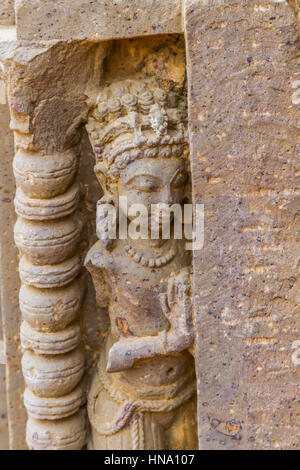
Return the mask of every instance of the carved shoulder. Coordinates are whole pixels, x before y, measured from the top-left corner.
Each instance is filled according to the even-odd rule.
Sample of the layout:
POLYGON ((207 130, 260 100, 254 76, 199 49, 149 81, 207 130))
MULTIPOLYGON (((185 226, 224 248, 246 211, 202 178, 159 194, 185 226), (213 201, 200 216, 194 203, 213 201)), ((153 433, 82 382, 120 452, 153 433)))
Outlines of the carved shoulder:
POLYGON ((114 265, 114 256, 109 252, 103 249, 101 241, 97 241, 89 251, 86 256, 84 265, 89 269, 92 267, 99 268, 103 269, 108 271, 108 272, 112 270, 114 265))
POLYGON ((93 278, 94 285, 96 286, 96 296, 97 304, 101 307, 105 307, 109 305, 109 301, 112 290, 113 280, 113 274, 114 260, 112 255, 103 249, 100 240, 90 249, 87 255, 84 263, 86 267, 91 274, 93 278))

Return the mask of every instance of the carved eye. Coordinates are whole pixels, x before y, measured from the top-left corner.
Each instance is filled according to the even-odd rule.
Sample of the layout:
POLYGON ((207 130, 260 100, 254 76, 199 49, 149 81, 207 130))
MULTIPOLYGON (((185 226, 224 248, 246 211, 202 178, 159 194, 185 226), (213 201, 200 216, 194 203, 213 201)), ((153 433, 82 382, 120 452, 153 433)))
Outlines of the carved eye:
POLYGON ((172 186, 177 189, 177 188, 181 188, 186 185, 186 184, 188 181, 188 175, 186 172, 182 171, 181 171, 177 173, 172 182, 172 186))
POLYGON ((148 175, 141 175, 133 178, 130 182, 130 186, 135 189, 138 190, 145 192, 152 192, 156 191, 160 189, 160 185, 158 179, 152 176, 148 175))

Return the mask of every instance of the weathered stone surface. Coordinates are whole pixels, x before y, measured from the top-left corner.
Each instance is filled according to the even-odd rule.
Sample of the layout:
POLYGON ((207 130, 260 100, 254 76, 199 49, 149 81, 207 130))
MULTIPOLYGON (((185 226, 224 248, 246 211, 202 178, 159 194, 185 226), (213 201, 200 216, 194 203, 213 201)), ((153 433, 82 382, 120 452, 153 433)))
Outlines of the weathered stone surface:
POLYGON ((0 24, 3 25, 10 25, 14 24, 15 20, 14 5, 14 0, 1 0, 0 9, 0 24))
MULTIPOLYGON (((12 163, 14 150, 12 133, 9 129, 9 112, 8 107, 5 103, 5 93, 3 93, 0 108, 0 133, 1 149, 0 154, 1 160, 0 183, 0 217, 2 226, 0 233, 0 290, 3 325, 3 335, 5 339, 6 379, 9 392, 7 396, 7 413, 9 424, 9 444, 11 449, 26 449, 24 424, 26 416, 22 398, 24 383, 21 370, 20 343, 19 335, 20 315, 18 304, 18 290, 19 286, 18 269, 18 257, 16 247, 12 242, 13 230, 15 219, 13 203, 15 188, 15 184, 12 169, 12 163)), ((1 408, 5 406, 2 400, 4 391, 0 394, 1 408)), ((6 420, 4 409, 4 418, 0 417, 1 426, 6 420)), ((0 86, 4 84, 0 75, 0 86)))
POLYGON ((84 413, 81 409, 78 413, 70 417, 60 420, 57 422, 50 420, 44 420, 40 421, 30 417, 28 421, 27 432, 26 432, 29 449, 34 450, 76 450, 82 448, 86 441, 86 418, 84 413))
POLYGON ((7 415, 6 394, 6 385, 5 362, 5 358, 4 347, 2 326, 1 309, 1 304, 0 307, 0 450, 6 450, 9 448, 8 435, 8 422, 7 415))
MULTIPOLYGON (((96 201, 102 196, 98 186, 96 192, 91 174, 95 159, 86 145, 83 128, 89 109, 95 114, 95 107, 101 100, 102 83, 116 81, 120 74, 133 74, 131 81, 121 80, 123 117, 129 127, 133 158, 143 156, 146 162, 155 157, 156 171, 164 183, 170 184, 182 203, 188 178, 188 149, 186 145, 184 45, 182 39, 176 35, 143 40, 123 41, 112 49, 111 58, 107 60, 105 78, 100 66, 107 50, 107 46, 84 42, 64 43, 59 42, 11 44, 2 48, 11 112, 11 127, 15 134, 16 155, 14 165, 17 187, 15 206, 19 218, 15 226, 15 241, 20 250, 19 272, 22 283, 20 294, 20 309, 22 313, 21 342, 24 351, 22 365, 26 384, 25 405, 30 417, 27 428, 27 442, 30 448, 37 449, 44 445, 50 449, 62 446, 63 439, 76 437, 73 448, 83 444, 83 431, 77 410, 83 403, 83 391, 78 385, 84 372, 84 357, 78 346, 81 335, 79 324, 72 321, 78 319, 80 299, 74 286, 84 281, 79 275, 82 251, 87 251, 96 231, 89 226, 89 218, 95 218, 96 201), (149 138, 150 142, 137 149, 135 139, 139 129, 131 121, 133 106, 127 99, 137 102, 138 119, 143 120, 144 142, 149 138), (85 222, 81 248, 78 243, 80 230, 77 218, 70 215, 78 206, 85 222), (69 148, 79 149, 80 165, 70 157, 69 148), (74 173, 80 166, 80 178, 73 182, 74 173), (151 75, 152 79, 143 80, 141 74, 151 75), (75 434, 70 436, 69 422, 75 434), (61 181, 60 170, 67 177, 61 181), (73 415, 75 420, 62 421, 73 415)), ((160 400, 143 399, 143 393, 127 418, 134 418, 133 427, 124 431, 133 449, 140 449, 158 439, 159 449, 172 444, 173 448, 196 446, 195 384, 193 359, 187 350, 193 341, 188 269, 189 253, 182 253, 181 245, 173 240, 155 251, 148 247, 148 260, 118 245, 141 283, 150 283, 147 278, 154 268, 158 271, 147 288, 147 310, 140 309, 146 320, 136 320, 136 301, 130 308, 131 326, 135 332, 142 331, 151 351, 152 344, 156 355, 167 354, 168 358, 155 358, 156 371, 148 380, 152 388, 152 378, 165 389, 150 393, 159 394, 160 400), (167 321, 168 307, 166 301, 162 307, 159 295, 153 296, 153 290, 163 290, 166 299, 169 276, 179 288, 184 286, 184 302, 179 297, 172 310, 172 322, 167 321), (156 422, 158 410, 171 422, 169 436, 163 436, 165 427, 156 422), (153 314, 148 322, 147 316, 148 306, 153 314), (152 434, 152 425, 161 430, 152 434), (156 338, 151 338, 151 333, 157 333, 156 338), (159 382, 160 369, 163 380, 159 382)), ((101 287, 97 291, 98 309, 93 305, 94 297, 90 284, 87 297, 88 308, 83 307, 85 316, 105 318, 99 328, 91 331, 89 319, 83 318, 86 326, 84 341, 87 351, 92 337, 94 346, 88 354, 90 364, 96 360, 108 322, 100 310, 105 301, 101 287)), ((126 322, 119 318, 117 324, 113 320, 113 330, 119 329, 120 340, 113 350, 123 347, 123 328, 126 333, 126 322)), ((119 106, 117 99, 107 101, 109 118, 118 120, 119 106)), ((126 359, 112 354, 111 370, 118 371, 126 359)), ((135 281, 130 296, 146 298, 135 281)), ((142 353, 138 349, 133 361, 138 361, 149 354, 145 347, 142 353)), ((120 272, 121 292, 123 279, 128 291, 127 280, 120 272)), ((93 132, 88 125, 87 130, 94 146, 93 132)), ((143 389, 143 377, 134 379, 143 389)), ((114 447, 115 435, 110 438, 110 447, 114 447)), ((163 196, 169 197, 163 190, 165 184, 160 184, 163 196)), ((128 372, 129 376, 136 374, 136 369, 128 372)), ((97 429, 103 420, 98 416, 97 429)), ((170 304, 173 290, 169 288, 170 304)), ((121 162, 119 157, 115 163, 120 167, 121 162)), ((90 119, 89 125, 99 125, 90 119)), ((122 397, 118 411, 122 412, 122 397)), ((141 344, 138 336, 134 345, 141 344)), ((101 411, 108 411, 106 404, 101 411)), ((127 397, 134 398, 135 392, 127 397)))
POLYGON ((78 348, 65 355, 57 355, 43 357, 43 356, 34 354, 32 351, 26 351, 22 358, 22 368, 27 388, 41 398, 59 398, 73 391, 80 381, 84 372, 84 355, 81 349, 78 348))
MULTIPOLYGON (((27 427, 27 443, 30 448, 41 448, 44 441, 39 442, 39 433, 47 432, 47 421, 52 419, 51 430, 56 430, 53 435, 49 435, 48 448, 69 448, 64 439, 74 440, 70 448, 81 449, 85 441, 85 421, 78 409, 84 405, 85 386, 75 389, 84 373, 84 353, 78 348, 82 341, 82 328, 78 319, 85 278, 79 275, 82 265, 80 244, 82 224, 80 218, 74 214, 82 198, 82 192, 78 179, 74 181, 79 165, 81 129, 89 108, 88 99, 93 96, 101 78, 101 65, 106 52, 107 44, 48 42, 44 44, 20 43, 12 41, 0 44, 2 64, 7 85, 11 117, 11 128, 14 132, 16 153, 14 165, 17 186, 15 208, 19 218, 15 226, 15 241, 20 250, 19 274, 23 285, 20 292, 21 310, 24 316, 22 326, 20 311, 14 317, 14 342, 7 351, 7 361, 16 356, 19 362, 21 347, 24 352, 22 365, 26 384, 29 390, 25 398, 25 407, 32 418, 27 427), (74 437, 66 435, 74 427, 74 437), (21 325, 21 346, 19 342, 19 329, 21 325), (73 53, 80 54, 74 62, 73 53)), ((24 437, 25 419, 24 411, 22 417, 12 416, 12 423, 22 427, 22 434, 16 427, 12 431, 11 448, 21 447, 13 441, 24 437)), ((15 398, 15 414, 24 394, 24 383, 15 383, 14 391, 8 385, 8 400, 15 398)), ((4 317, 12 314, 5 304, 4 317)), ((15 276, 19 269, 13 264, 15 276)), ((18 363, 18 375, 20 376, 20 363, 18 363)), ((5 270, 5 257, 2 266, 5 270)), ((19 288, 16 281, 14 288, 19 288)))
POLYGON ((55 197, 64 193, 70 185, 74 178, 78 165, 77 156, 72 152, 62 155, 58 154, 40 158, 44 156, 35 153, 27 152, 20 150, 15 156, 13 165, 15 178, 17 184, 22 190, 26 194, 31 198, 35 196, 39 198, 46 199, 55 197))
POLYGON ((9 446, 8 433, 8 422, 7 415, 6 396, 6 392, 5 369, 5 365, 0 365, 0 450, 8 450, 9 446))
POLYGON ((296 22, 287 4, 260 0, 199 1, 186 0, 185 22, 188 56, 191 156, 195 203, 205 203, 205 245, 202 251, 194 253, 194 298, 197 324, 197 357, 200 449, 299 449, 299 368, 295 359, 300 328, 299 317, 299 137, 300 133, 299 92, 299 63, 296 57, 298 50, 296 22))
POLYGON ((83 383, 81 383, 69 394, 63 397, 53 398, 44 398, 36 395, 28 389, 25 390, 24 395, 24 402, 29 416, 35 419, 46 420, 57 420, 66 418, 75 414, 84 403, 85 401, 85 394, 83 390, 83 383))
MULTIPOLYGON (((72 43, 55 41, 19 43, 13 40, 13 31, 3 29, 3 42, 0 42, 0 59, 5 65, 8 87, 12 126, 14 131, 17 148, 30 152, 39 152, 39 156, 50 156, 57 153, 66 154, 66 160, 69 161, 69 149, 75 146, 80 140, 81 133, 79 129, 85 121, 88 113, 88 97, 93 97, 102 78, 101 65, 104 58, 107 53, 108 47, 106 43, 97 43, 76 41, 72 43), (10 34, 12 40, 5 41, 5 37, 10 34)), ((44 173, 48 171, 49 164, 45 164, 44 173)), ((58 180, 57 185, 61 188, 58 180)))
MULTIPOLYGON (((2 320, 1 297, 0 298, 0 450, 5 450, 9 448, 8 431, 8 422, 6 398, 6 379, 5 362, 6 362, 4 346, 4 337, 3 333, 2 320)), ((0 135, 3 151, 10 152, 11 147, 11 143, 8 137, 9 136, 8 127, 9 113, 6 104, 5 89, 3 81, 2 82, 0 77, 0 135)))
MULTIPOLYGON (((194 294, 197 329, 197 356, 200 449, 299 448, 299 373, 297 368, 299 351, 299 190, 300 84, 296 22, 286 2, 259 0, 185 0, 185 25, 188 55, 189 97, 194 203, 205 203, 205 248, 194 255, 194 294)), ((20 218, 16 228, 16 241, 23 256, 20 271, 24 283, 20 295, 23 319, 22 336, 25 351, 23 367, 27 385, 25 402, 30 418, 27 430, 29 448, 63 448, 65 438, 74 435, 70 448, 80 448, 85 442, 85 419, 78 411, 84 400, 80 382, 84 369, 84 356, 78 348, 78 326, 71 325, 83 307, 85 328, 83 337, 89 368, 95 362, 108 325, 107 312, 95 303, 95 293, 89 280, 86 298, 81 305, 82 278, 78 275, 83 257, 95 240, 95 205, 102 195, 92 174, 94 158, 83 127, 101 86, 126 77, 139 71, 141 75, 158 75, 161 82, 176 81, 183 85, 182 56, 173 37, 152 35, 181 31, 181 2, 176 0, 115 1, 17 0, 18 37, 31 41, 20 43, 12 41, 16 29, 0 27, 0 53, 8 83, 9 102, 17 152, 14 166, 17 186, 16 208, 20 218), (104 39, 138 36, 150 36, 146 39, 99 44, 104 39), (80 230, 70 214, 77 209, 83 220, 83 234, 78 245, 80 230), (110 55, 103 74, 102 62, 111 45, 110 55), (76 159, 70 158, 70 148, 76 150, 76 159), (162 53, 164 40, 170 43, 162 53)), ((0 188, 0 208, 7 225, 1 233, 1 294, 8 362, 8 394, 11 448, 24 448, 25 415, 22 400, 25 385, 20 372, 20 337, 21 313, 17 305, 17 255, 13 243, 13 213, 12 144, 6 158, 1 156, 0 188)), ((151 262, 127 247, 138 268, 144 269, 151 262)), ((148 111, 149 92, 139 104, 143 113, 148 111)), ((158 258, 159 265, 170 262, 174 252, 158 258)), ((115 325, 126 334, 130 333, 122 318, 115 325)), ((120 111, 115 101, 109 111, 112 117, 120 111)), ((103 292, 101 283, 97 286, 97 297, 101 299, 103 292)), ((295 9, 299 1, 290 0, 295 9)), ((102 156, 98 145, 94 153, 102 156)), ((0 11, 9 4, 3 1, 0 11)), ((2 86, 0 99, 6 94, 2 86)))
POLYGON ((77 39, 90 39, 96 41, 101 40, 167 33, 178 33, 182 31, 182 21, 181 6, 182 0, 133 0, 129 2, 125 0, 115 0, 111 1, 99 0, 94 1, 80 0, 73 2, 69 0, 42 0, 16 0, 17 31, 18 39, 36 40, 41 39, 60 39, 64 40, 77 39))

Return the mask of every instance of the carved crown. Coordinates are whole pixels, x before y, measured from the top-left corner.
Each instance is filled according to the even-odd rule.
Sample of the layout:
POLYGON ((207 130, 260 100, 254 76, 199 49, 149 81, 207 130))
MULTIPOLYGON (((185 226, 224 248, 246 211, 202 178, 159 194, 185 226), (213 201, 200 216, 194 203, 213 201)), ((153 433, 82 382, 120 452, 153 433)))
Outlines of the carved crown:
POLYGON ((139 158, 152 158, 161 157, 168 158, 172 156, 187 156, 186 109, 185 97, 181 93, 172 91, 168 83, 164 89, 155 79, 147 80, 130 79, 116 82, 104 88, 98 96, 96 106, 92 109, 88 120, 87 129, 97 162, 96 167, 109 174, 112 179, 117 179, 121 171, 131 162, 139 158))

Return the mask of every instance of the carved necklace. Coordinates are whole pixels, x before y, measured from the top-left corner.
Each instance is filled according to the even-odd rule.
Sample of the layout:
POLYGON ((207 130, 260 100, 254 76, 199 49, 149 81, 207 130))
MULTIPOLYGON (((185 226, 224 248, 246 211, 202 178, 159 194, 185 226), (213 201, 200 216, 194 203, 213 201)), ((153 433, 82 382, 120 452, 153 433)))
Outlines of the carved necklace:
POLYGON ((137 249, 128 244, 126 244, 124 248, 128 254, 136 263, 146 267, 152 268, 156 268, 164 266, 170 262, 176 256, 177 252, 176 246, 171 247, 169 251, 163 256, 156 258, 148 258, 143 253, 139 253, 137 249))

